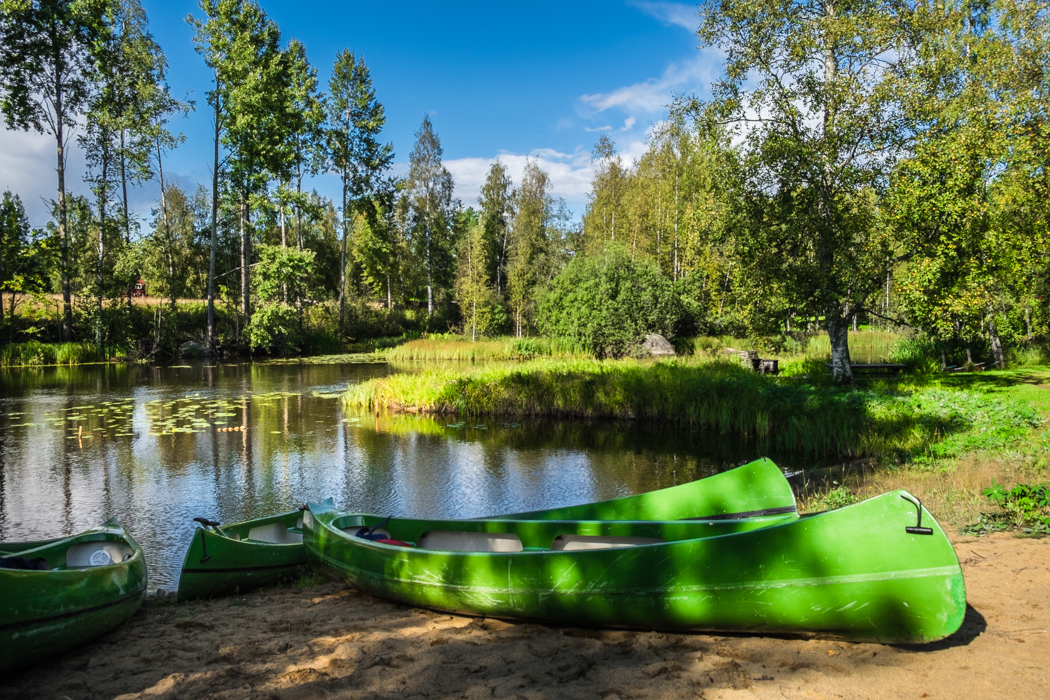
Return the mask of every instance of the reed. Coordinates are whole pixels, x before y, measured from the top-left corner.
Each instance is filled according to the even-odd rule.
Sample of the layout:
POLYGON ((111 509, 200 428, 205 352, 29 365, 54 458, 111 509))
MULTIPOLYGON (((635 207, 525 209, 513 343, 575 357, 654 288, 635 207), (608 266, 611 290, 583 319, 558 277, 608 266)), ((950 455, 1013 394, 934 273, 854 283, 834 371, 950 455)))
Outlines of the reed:
POLYGON ((538 357, 563 357, 584 356, 586 350, 573 340, 558 338, 526 338, 502 337, 473 341, 463 336, 449 334, 413 340, 384 351, 384 356, 391 361, 465 361, 476 362, 483 361, 516 360, 538 357))
POLYGON ((0 347, 0 366, 13 367, 21 366, 74 365, 106 361, 108 355, 102 347, 89 343, 43 343, 35 341, 15 343, 0 347))
POLYGON ((747 372, 732 362, 682 358, 671 362, 543 358, 516 364, 499 363, 463 368, 442 367, 370 380, 350 388, 344 398, 349 406, 360 410, 504 416, 600 417, 670 421, 757 438, 768 447, 814 454, 861 456, 891 455, 933 459, 948 457, 975 449, 1007 445, 1026 436, 1044 418, 1023 400, 991 391, 966 391, 936 386, 899 384, 860 390, 819 385, 790 378, 778 379, 747 372))

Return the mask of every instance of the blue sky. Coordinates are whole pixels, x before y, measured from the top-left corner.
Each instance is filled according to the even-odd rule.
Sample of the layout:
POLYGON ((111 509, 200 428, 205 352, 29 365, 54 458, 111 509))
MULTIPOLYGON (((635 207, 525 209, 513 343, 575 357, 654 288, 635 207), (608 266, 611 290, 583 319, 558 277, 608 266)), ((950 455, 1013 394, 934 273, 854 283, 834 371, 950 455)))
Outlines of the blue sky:
MULTIPOLYGON (((684 3, 603 1, 506 3, 362 2, 322 2, 263 0, 262 6, 280 28, 284 42, 294 37, 302 41, 325 86, 336 54, 345 47, 363 56, 370 67, 377 96, 387 110, 386 140, 395 144, 397 171, 407 171, 408 156, 423 115, 429 113, 444 148, 444 161, 456 180, 456 195, 472 206, 490 163, 499 156, 517 180, 528 156, 551 174, 556 194, 564 198, 577 219, 583 212, 591 178, 590 153, 601 132, 608 133, 628 160, 642 153, 647 130, 666 115, 666 107, 677 93, 703 93, 720 66, 717 53, 696 49, 697 5, 684 3)), ((143 0, 154 34, 169 60, 169 83, 174 94, 197 101, 197 111, 171 125, 186 135, 186 142, 168 156, 164 171, 190 189, 210 182, 211 120, 205 98, 211 75, 193 49, 187 15, 202 15, 195 2, 143 0)), ((20 193, 35 227, 47 220, 43 198, 55 197, 54 144, 48 137, 0 130, 0 188, 20 193)), ((134 194, 134 208, 145 220, 158 195, 156 183, 149 183, 134 194)), ((83 193, 83 160, 77 151, 70 157, 71 190, 83 193)), ((321 175, 308 184, 327 196, 336 197, 339 188, 334 175, 321 175)))

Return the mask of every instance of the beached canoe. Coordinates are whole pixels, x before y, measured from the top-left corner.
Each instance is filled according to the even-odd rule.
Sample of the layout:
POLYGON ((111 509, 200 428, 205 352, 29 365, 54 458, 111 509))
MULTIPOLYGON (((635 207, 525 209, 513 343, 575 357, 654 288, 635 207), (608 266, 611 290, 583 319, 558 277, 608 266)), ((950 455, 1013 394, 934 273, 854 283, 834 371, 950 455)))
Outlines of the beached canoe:
POLYGON ((456 613, 569 625, 691 631, 810 634, 855 640, 895 643, 928 642, 946 637, 959 629, 967 606, 960 564, 943 530, 909 493, 898 490, 852 506, 770 525, 769 519, 661 522, 464 520, 460 521, 393 519, 339 512, 328 506, 311 505, 304 522, 304 540, 313 568, 371 594, 401 603, 456 613))
MULTIPOLYGON (((196 529, 186 554, 180 575, 177 598, 181 601, 219 596, 248 591, 298 576, 305 570, 305 551, 302 544, 302 510, 294 510, 286 513, 225 525, 203 518, 195 518, 201 525, 196 529)), ((333 504, 330 498, 325 503, 333 504)))
MULTIPOLYGON (((784 516, 797 517, 796 501, 790 485, 780 470, 771 460, 763 458, 731 470, 685 484, 641 494, 574 506, 497 516, 502 519, 543 520, 672 520, 688 518, 724 519, 763 518, 779 520, 784 516)), ((187 551, 179 580, 178 597, 180 601, 226 595, 272 584, 300 574, 306 562, 306 554, 302 544, 302 511, 291 512, 223 526, 202 517, 187 551)))
POLYGON ((114 519, 76 536, 31 543, 0 543, 0 672, 16 670, 100 636, 127 620, 138 608, 146 595, 147 571, 141 548, 114 519))

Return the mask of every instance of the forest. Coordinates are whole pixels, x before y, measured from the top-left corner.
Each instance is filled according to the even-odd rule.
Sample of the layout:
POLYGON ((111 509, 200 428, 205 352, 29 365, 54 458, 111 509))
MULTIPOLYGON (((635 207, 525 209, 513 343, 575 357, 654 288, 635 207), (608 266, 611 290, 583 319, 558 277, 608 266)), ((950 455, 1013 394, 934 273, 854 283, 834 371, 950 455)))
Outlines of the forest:
POLYGON ((1045 347, 1050 339, 1048 292, 1050 186, 1050 20, 1047 3, 1027 0, 949 0, 938 2, 707 0, 696 17, 698 42, 726 56, 708 95, 668 95, 669 116, 651 127, 644 155, 628 163, 606 135, 593 146, 593 188, 579 221, 556 195, 549 175, 533 161, 515 183, 504 163, 494 160, 476 202, 458 201, 434 123, 424 116, 410 150, 407 176, 393 175, 394 145, 384 141, 385 110, 365 58, 348 48, 337 54, 325 85, 301 42, 283 39, 275 22, 252 0, 202 0, 191 17, 195 49, 214 77, 199 105, 178 100, 166 82, 167 63, 138 0, 4 0, 0 17, 0 103, 7 128, 52 136, 58 181, 51 197, 52 218, 42 230, 30 228, 21 200, 34 193, 5 192, 0 210, 0 343, 89 343, 107 357, 158 359, 175 356, 186 340, 217 353, 332 353, 374 339, 457 333, 473 341, 499 336, 567 338, 601 358, 632 355, 647 332, 678 338, 729 335, 774 350, 798 334, 827 333, 834 378, 850 381, 849 331, 863 326, 912 333, 942 363, 1005 364, 1010 350, 1045 347), (213 119, 212 179, 190 192, 164 179, 165 157, 183 141, 176 120, 190 109, 209 110, 213 119), (89 197, 69 193, 65 163, 74 147, 87 156, 89 197), (148 183, 159 192, 150 221, 139 221, 129 210, 128 189, 148 183), (339 176, 341 196, 334 202, 303 185, 320 172, 339 176), (143 304, 132 295, 140 278, 160 304, 143 304))

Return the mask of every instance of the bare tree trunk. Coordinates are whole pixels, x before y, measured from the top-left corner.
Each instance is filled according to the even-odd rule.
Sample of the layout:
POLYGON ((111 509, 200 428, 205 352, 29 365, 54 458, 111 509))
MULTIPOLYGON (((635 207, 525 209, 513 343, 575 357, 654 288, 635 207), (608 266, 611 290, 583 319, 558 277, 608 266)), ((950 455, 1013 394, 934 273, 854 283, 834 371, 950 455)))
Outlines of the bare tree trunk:
MULTIPOLYGON (((286 232, 285 209, 284 204, 281 203, 280 221, 281 237, 281 244, 282 250, 287 248, 286 232)), ((286 304, 288 300, 287 289, 286 283, 282 282, 282 302, 286 304)))
MULTIPOLYGON (((130 245, 130 226, 129 207, 127 191, 126 158, 125 129, 120 129, 120 141, 121 145, 120 154, 121 184, 122 182, 122 205, 124 221, 124 236, 126 245, 130 245)), ((129 312, 132 306, 132 290, 135 282, 135 278, 127 280, 126 299, 129 312)))
POLYGON ((848 339, 848 334, 850 318, 843 316, 843 310, 836 304, 830 304, 827 310, 825 322, 831 346, 832 354, 831 360, 833 380, 839 383, 852 383, 853 379, 848 339))
POLYGON ((434 316, 434 261, 430 253, 430 228, 426 227, 426 312, 427 316, 434 316))
POLYGON ((674 263, 673 267, 674 275, 674 281, 678 280, 680 271, 679 262, 679 239, 678 235, 679 217, 679 175, 676 163, 675 180, 675 193, 674 248, 674 263))
POLYGON ((103 147, 101 175, 102 179, 101 192, 99 196, 99 218, 96 269, 96 302, 95 341, 96 345, 101 345, 102 341, 103 286, 103 270, 105 251, 106 201, 108 194, 108 174, 109 156, 107 143, 103 147))
MULTIPOLYGON (((219 181, 219 148, 220 126, 220 112, 218 98, 216 96, 215 115, 213 174, 213 184, 211 208, 211 227, 209 269, 207 292, 207 328, 206 345, 210 348, 214 349, 215 312, 214 307, 216 262, 219 181)), ((218 92, 218 75, 216 75, 216 92, 218 92)))
POLYGON ((69 272, 69 245, 66 196, 65 187, 64 128, 62 102, 63 98, 61 78, 56 70, 55 83, 55 98, 57 158, 59 229, 61 264, 61 284, 63 300, 63 310, 60 331, 60 339, 64 342, 69 342, 72 338, 71 290, 69 272))
POLYGON ((241 288, 241 311, 247 325, 249 321, 250 305, 250 288, 249 265, 250 256, 248 234, 246 224, 245 197, 242 193, 239 205, 240 215, 239 219, 240 237, 241 288))
POLYGON ((159 137, 157 141, 158 173, 161 195, 161 206, 162 220, 165 230, 166 249, 168 261, 168 269, 169 299, 171 308, 174 313, 177 302, 177 292, 175 280, 175 269, 172 234, 166 206, 166 195, 162 163, 162 154, 161 145, 159 137))
POLYGON ((344 333, 345 323, 346 272, 347 254, 348 224, 346 180, 344 175, 343 200, 343 238, 341 244, 341 257, 339 281, 339 331, 341 335, 344 333))
POLYGON ((994 362, 999 368, 1005 368, 1005 355, 1002 343, 1001 338, 998 332, 994 311, 990 308, 988 309, 987 324, 990 344, 994 362))
POLYGON ((392 309, 392 299, 391 278, 389 272, 386 276, 387 305, 388 310, 392 309))

